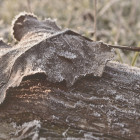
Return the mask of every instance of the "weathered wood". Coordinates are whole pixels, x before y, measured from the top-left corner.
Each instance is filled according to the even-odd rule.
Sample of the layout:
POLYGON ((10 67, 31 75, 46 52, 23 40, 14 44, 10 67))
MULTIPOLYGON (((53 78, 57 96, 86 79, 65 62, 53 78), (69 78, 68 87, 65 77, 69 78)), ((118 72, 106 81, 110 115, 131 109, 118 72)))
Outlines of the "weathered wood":
POLYGON ((113 55, 111 49, 105 44, 101 42, 95 42, 81 35, 70 30, 62 30, 56 25, 54 21, 48 19, 44 21, 38 21, 37 18, 32 15, 28 14, 23 14, 25 15, 21 15, 15 20, 13 28, 13 33, 16 39, 21 41, 16 45, 12 47, 4 49, 0 47, 0 80, 1 78, 0 85, 0 104, 3 102, 6 96, 6 92, 9 87, 14 87, 20 84, 23 77, 37 73, 44 73, 48 78, 49 82, 61 82, 65 80, 68 86, 72 86, 77 79, 88 74, 92 74, 95 76, 101 76, 103 72, 106 62, 111 59, 113 55))
POLYGON ((33 119, 46 120, 55 123, 59 125, 64 125, 76 128, 90 131, 94 131, 110 136, 119 138, 134 139, 140 139, 140 74, 140 69, 129 67, 126 65, 118 64, 120 63, 109 62, 101 78, 94 77, 90 75, 78 80, 70 89, 66 87, 65 83, 56 83, 54 84, 47 81, 45 75, 35 75, 31 77, 26 77, 22 82, 19 87, 9 89, 6 100, 0 107, 0 117, 1 121, 11 119, 17 122, 23 122, 28 121, 33 119))
POLYGON ((20 15, 15 22, 14 31, 13 33, 16 39, 21 41, 13 49, 1 42, 4 48, 0 48, 3 52, 0 55, 0 79, 1 77, 0 86, 0 102, 4 101, 0 106, 0 122, 10 122, 14 121, 21 124, 21 123, 35 119, 49 122, 49 124, 54 124, 59 128, 66 127, 75 128, 80 134, 80 129, 89 132, 96 132, 104 139, 134 139, 136 140, 140 138, 140 69, 110 61, 106 64, 107 61, 111 59, 112 55, 111 50, 108 46, 100 42, 95 42, 69 30, 63 32, 52 20, 47 20, 43 22, 39 22, 33 15, 20 15))

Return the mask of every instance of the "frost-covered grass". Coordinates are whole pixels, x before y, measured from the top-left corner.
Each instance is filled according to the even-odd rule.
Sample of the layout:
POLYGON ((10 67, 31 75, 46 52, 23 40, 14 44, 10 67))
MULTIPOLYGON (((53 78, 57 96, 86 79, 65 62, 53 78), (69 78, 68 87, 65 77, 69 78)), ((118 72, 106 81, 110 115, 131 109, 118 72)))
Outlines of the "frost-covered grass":
MULTIPOLYGON (((12 20, 16 14, 23 11, 27 11, 27 12, 31 11, 35 14, 41 19, 48 18, 46 17, 57 18, 58 24, 65 28, 70 28, 90 38, 93 38, 94 28, 94 0, 23 0, 0 0, 0 37, 2 37, 6 40, 13 43, 13 40, 10 34, 10 29, 12 20)), ((98 0, 97 9, 97 40, 101 40, 107 43, 113 44, 128 45, 138 46, 140 37, 140 16, 139 0, 98 0)), ((122 59, 123 62, 130 64, 132 63, 132 58, 134 61, 134 52, 125 52, 118 49, 117 57, 116 59, 120 61, 122 59)), ((137 63, 138 64, 140 60, 138 60, 137 63)))

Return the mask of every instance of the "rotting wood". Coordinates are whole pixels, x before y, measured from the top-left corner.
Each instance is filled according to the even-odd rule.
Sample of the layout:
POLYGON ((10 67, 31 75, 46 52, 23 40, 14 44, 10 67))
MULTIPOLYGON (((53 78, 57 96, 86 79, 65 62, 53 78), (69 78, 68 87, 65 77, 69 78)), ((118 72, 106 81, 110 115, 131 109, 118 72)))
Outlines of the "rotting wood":
MULTIPOLYGON (((73 128, 77 128, 77 130, 86 130, 90 132, 96 132, 100 134, 104 139, 107 135, 109 140, 110 136, 115 139, 134 139, 136 140, 140 138, 140 69, 111 61, 106 65, 102 75, 97 77, 90 73, 85 76, 80 77, 72 86, 68 87, 67 85, 67 81, 50 81, 45 73, 37 73, 33 75, 28 76, 24 76, 19 86, 12 88, 12 87, 8 89, 6 98, 4 102, 0 105, 0 121, 2 122, 6 121, 10 122, 13 121, 21 123, 35 119, 49 122, 61 127, 62 125, 67 126, 73 128)), ((69 63, 69 60, 65 62, 69 63)))
POLYGON ((67 86, 72 86, 76 81, 78 79, 88 74, 92 74, 95 76, 101 76, 103 72, 105 65, 107 61, 112 59, 113 55, 112 50, 105 44, 101 42, 95 42, 77 33, 70 30, 64 30, 60 29, 53 20, 47 19, 44 21, 38 21, 37 17, 31 14, 24 13, 26 14, 20 14, 13 23, 13 34, 15 38, 19 41, 17 45, 5 50, 0 48, 1 53, 0 54, 0 80, 1 78, 0 85, 0 104, 3 102, 6 96, 6 90, 10 87, 14 87, 19 85, 23 78, 23 77, 37 73, 44 73, 48 78, 49 82, 57 82, 66 81, 67 86))
POLYGON ((140 85, 140 69, 129 67, 126 65, 118 64, 120 63, 109 62, 105 69, 102 77, 98 78, 90 75, 78 80, 72 87, 68 88, 66 87, 65 83, 52 83, 46 80, 45 75, 39 74, 33 76, 25 77, 19 87, 15 88, 10 88, 8 91, 7 97, 3 104, 0 107, 0 120, 3 121, 12 120, 20 123, 32 120, 33 119, 45 120, 56 124, 62 126, 62 125, 76 128, 80 131, 81 129, 91 131, 110 136, 118 138, 132 139, 136 139, 140 138, 140 85))

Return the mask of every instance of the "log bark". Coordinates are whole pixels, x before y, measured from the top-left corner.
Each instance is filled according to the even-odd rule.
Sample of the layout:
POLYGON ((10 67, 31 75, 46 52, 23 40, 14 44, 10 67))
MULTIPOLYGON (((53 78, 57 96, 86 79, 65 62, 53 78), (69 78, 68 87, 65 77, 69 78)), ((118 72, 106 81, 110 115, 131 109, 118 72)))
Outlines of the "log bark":
POLYGON ((99 42, 95 42, 69 30, 63 32, 53 21, 49 20, 39 22, 35 16, 25 14, 27 15, 21 15, 16 19, 13 33, 16 39, 20 42, 13 49, 1 42, 2 46, 0 50, 3 50, 0 54, 1 69, 0 74, 1 81, 0 82, 0 108, 0 122, 16 122, 20 124, 24 122, 30 121, 35 119, 40 120, 49 124, 55 124, 58 128, 67 127, 77 129, 76 133, 81 133, 81 130, 88 132, 94 132, 99 135, 101 139, 133 139, 137 140, 140 139, 140 69, 110 61, 106 64, 106 62, 112 58, 111 49, 103 43, 99 42))
POLYGON ((136 68, 129 67, 125 65, 113 62, 109 62, 105 68, 104 72, 102 77, 95 77, 90 75, 78 80, 71 88, 67 88, 65 82, 57 83, 53 83, 49 82, 43 74, 37 74, 33 76, 25 77, 19 87, 14 88, 10 88, 8 91, 6 100, 4 102, 0 107, 0 121, 8 121, 6 120, 15 121, 21 123, 27 121, 35 119, 44 120, 56 124, 61 127, 62 125, 71 127, 76 128, 80 131, 81 129, 86 130, 92 132, 97 132, 102 135, 103 139, 106 135, 108 137, 124 139, 140 139, 140 74, 140 69, 136 68))
POLYGON ((65 80, 68 86, 72 86, 77 79, 88 74, 91 74, 95 76, 101 76, 103 72, 106 62, 111 59, 113 55, 111 49, 105 44, 101 42, 95 42, 77 33, 70 30, 62 30, 56 25, 54 21, 51 20, 39 21, 34 16, 27 14, 23 15, 20 15, 15 22, 13 29, 13 33, 16 39, 19 40, 18 44, 10 48, 5 48, 5 45, 2 45, 2 49, 0 46, 0 80, 1 78, 0 85, 0 104, 3 102, 6 96, 6 92, 9 87, 14 87, 19 85, 22 80, 25 76, 30 75, 37 73, 44 73, 48 78, 49 82, 61 82, 65 80))

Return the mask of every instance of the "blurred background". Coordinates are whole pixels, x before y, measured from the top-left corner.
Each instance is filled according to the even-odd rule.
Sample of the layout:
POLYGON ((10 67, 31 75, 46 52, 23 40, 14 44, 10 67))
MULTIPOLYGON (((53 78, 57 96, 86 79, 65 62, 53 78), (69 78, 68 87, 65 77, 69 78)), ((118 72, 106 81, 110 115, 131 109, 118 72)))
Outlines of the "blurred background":
MULTIPOLYGON (((69 28, 77 32, 94 40, 94 25, 95 17, 94 19, 95 5, 95 0, 23 0, 0 0, 0 37, 4 38, 4 40, 12 44, 16 43, 11 35, 11 24, 14 17, 21 12, 25 11, 28 12, 32 12, 37 15, 39 19, 51 18, 56 19, 58 24, 63 28, 69 28)), ((97 19, 96 30, 97 41, 101 40, 106 43, 112 44, 112 45, 116 44, 130 46, 140 47, 140 13, 139 0, 97 0, 97 4, 96 6, 97 12, 96 21, 97 19)), ((122 63, 126 63, 130 65, 134 65, 140 67, 140 62, 139 53, 132 52, 128 51, 123 51, 118 49, 114 51, 116 55, 115 59, 122 63)))

